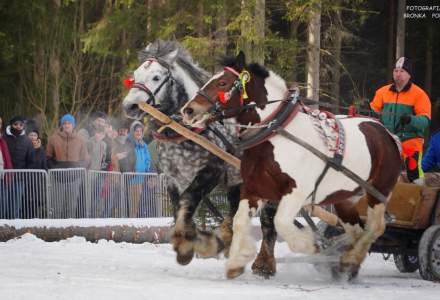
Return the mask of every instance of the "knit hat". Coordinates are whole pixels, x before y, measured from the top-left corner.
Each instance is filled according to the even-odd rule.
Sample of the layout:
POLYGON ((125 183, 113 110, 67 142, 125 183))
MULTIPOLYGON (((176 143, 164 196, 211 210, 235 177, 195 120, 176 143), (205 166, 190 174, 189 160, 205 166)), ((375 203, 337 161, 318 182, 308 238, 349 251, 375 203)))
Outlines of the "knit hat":
POLYGON ((76 124, 74 116, 70 114, 66 114, 60 119, 60 123, 62 126, 65 122, 69 122, 73 124, 73 126, 74 128, 76 124))
POLYGON ((25 123, 25 119, 26 120, 23 116, 15 116, 10 120, 9 124, 10 122, 10 125, 12 125, 16 122, 20 122, 25 123))
POLYGON ((410 75, 412 75, 412 65, 411 60, 405 57, 401 57, 396 61, 395 68, 400 68, 405 70, 410 75))
POLYGON ((90 118, 92 121, 97 119, 99 118, 103 118, 101 119, 107 120, 107 115, 105 113, 101 111, 99 111, 92 113, 92 114, 90 118))

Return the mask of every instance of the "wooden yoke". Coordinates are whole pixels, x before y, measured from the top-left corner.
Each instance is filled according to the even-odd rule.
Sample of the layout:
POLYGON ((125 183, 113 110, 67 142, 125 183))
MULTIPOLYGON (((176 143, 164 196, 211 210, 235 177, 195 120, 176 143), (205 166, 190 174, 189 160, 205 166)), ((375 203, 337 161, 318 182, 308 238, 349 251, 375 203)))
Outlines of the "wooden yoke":
POLYGON ((138 105, 141 109, 149 114, 153 117, 161 122, 164 126, 172 129, 181 135, 190 140, 196 143, 220 158, 234 167, 240 170, 240 160, 236 157, 225 151, 216 145, 212 143, 202 136, 191 131, 170 118, 170 117, 164 114, 150 105, 145 103, 139 103, 138 105))

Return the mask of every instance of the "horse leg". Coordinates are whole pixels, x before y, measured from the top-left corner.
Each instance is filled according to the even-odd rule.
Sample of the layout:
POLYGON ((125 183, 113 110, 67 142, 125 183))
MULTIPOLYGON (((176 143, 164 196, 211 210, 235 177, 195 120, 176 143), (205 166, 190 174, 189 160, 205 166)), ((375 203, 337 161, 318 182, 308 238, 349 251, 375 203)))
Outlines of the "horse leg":
POLYGON ((228 188, 228 200, 230 208, 228 216, 225 217, 224 220, 220 226, 220 236, 223 242, 225 247, 224 252, 225 257, 228 257, 233 234, 232 225, 232 221, 237 211, 240 198, 240 183, 239 185, 235 185, 228 188))
POLYGON ((177 260, 179 264, 186 265, 192 260, 195 251, 201 257, 213 257, 223 250, 223 244, 221 240, 212 233, 198 230, 195 225, 192 219, 195 212, 203 196, 209 193, 216 185, 221 175, 221 171, 219 167, 222 163, 217 159, 213 159, 206 167, 199 171, 192 183, 181 195, 178 203, 179 207, 177 214, 175 228, 172 238, 173 249, 177 252, 177 260))
POLYGON ((263 236, 259 253, 258 253, 257 257, 252 266, 253 273, 262 276, 267 279, 271 276, 275 275, 276 271, 276 263, 274 255, 274 250, 275 244, 277 237, 277 233, 275 229, 274 221, 274 217, 276 213, 278 205, 273 203, 268 202, 264 207, 261 212, 260 220, 262 233, 263 236))
MULTIPOLYGON (((342 255, 340 262, 340 271, 344 272, 348 272, 349 279, 353 279, 357 276, 360 266, 364 260, 373 242, 384 233, 386 224, 385 223, 385 203, 377 203, 368 208, 367 219, 363 232, 359 226, 354 226, 347 224, 343 224, 346 231, 353 236, 354 242, 351 249, 350 249, 342 255)), ((370 198, 372 196, 368 195, 366 196, 370 198)))
POLYGON ((291 251, 295 252, 299 252, 307 254, 312 254, 317 252, 317 248, 315 244, 315 239, 313 231, 309 227, 299 228, 292 222, 304 203, 302 200, 297 198, 293 199, 289 199, 284 195, 279 205, 275 217, 275 226, 276 230, 287 243, 291 251))
POLYGON ((256 251, 255 242, 251 234, 251 213, 252 213, 248 199, 241 199, 238 208, 233 220, 233 234, 229 258, 226 264, 226 276, 231 279, 241 275, 244 271, 245 265, 255 257, 256 251))

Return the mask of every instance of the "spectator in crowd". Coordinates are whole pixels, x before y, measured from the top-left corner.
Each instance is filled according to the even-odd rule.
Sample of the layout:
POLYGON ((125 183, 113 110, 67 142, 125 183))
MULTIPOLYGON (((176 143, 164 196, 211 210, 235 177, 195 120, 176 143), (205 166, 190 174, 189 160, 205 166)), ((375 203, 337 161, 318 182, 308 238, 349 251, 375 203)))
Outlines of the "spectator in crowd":
POLYGON ((3 136, 3 122, 0 116, 0 218, 4 219, 10 217, 8 216, 9 212, 7 210, 9 206, 7 204, 7 197, 6 193, 7 189, 7 182, 8 184, 7 176, 1 173, 2 170, 9 169, 13 168, 11 159, 7 143, 3 136))
POLYGON ((406 164, 407 176, 411 182, 418 178, 423 176, 420 164, 423 149, 424 137, 424 130, 429 126, 431 118, 431 104, 428 95, 419 87, 411 81, 412 71, 412 66, 410 61, 407 57, 402 57, 397 60, 393 73, 393 83, 385 86, 377 90, 374 98, 370 105, 373 111, 380 115, 380 120, 389 131, 397 135, 402 143, 403 152, 406 164))
POLYGON ((131 172, 134 170, 135 160, 135 155, 127 155, 130 153, 134 153, 133 144, 127 140, 130 126, 130 122, 128 121, 119 123, 117 130, 118 136, 114 140, 111 158, 112 164, 112 168, 114 171, 125 172, 131 172))
MULTIPOLYGON (((143 141, 143 135, 144 125, 138 121, 134 121, 130 129, 130 134, 128 140, 133 146, 134 152, 128 153, 128 156, 134 156, 134 162, 135 162, 133 171, 137 173, 145 173, 149 171, 151 159, 147 144, 143 141)), ((143 186, 145 183, 145 177, 135 175, 129 182, 130 203, 129 204, 129 217, 139 217, 139 212, 140 202, 142 194, 143 186)))
POLYGON ((105 128, 105 134, 104 141, 106 144, 106 154, 105 158, 106 170, 111 171, 113 171, 111 161, 112 148, 114 143, 114 141, 118 134, 117 133, 113 126, 113 122, 108 121, 110 122, 107 122, 107 126, 105 128))
MULTIPOLYGON (((29 169, 34 163, 32 154, 33 150, 32 143, 25 133, 25 118, 21 116, 15 116, 10 121, 9 125, 6 129, 5 139, 8 145, 9 152, 12 159, 12 164, 15 169, 29 169)), ((10 213, 11 213, 10 217, 15 218, 19 218, 23 217, 23 203, 24 187, 23 178, 24 174, 20 173, 14 173, 9 184, 9 207, 11 208, 10 213)))
POLYGON ((32 154, 33 160, 32 158, 33 164, 28 168, 33 169, 47 169, 47 163, 46 159, 45 150, 43 146, 42 148, 42 142, 40 138, 40 135, 38 130, 34 128, 35 129, 27 130, 27 135, 31 141, 32 143, 33 149, 32 154))
POLYGON ((32 158, 32 152, 33 150, 32 143, 25 133, 25 118, 21 116, 14 116, 10 121, 9 126, 7 126, 6 131, 5 139, 8 145, 9 152, 11 156, 14 169, 26 169, 30 167, 33 163, 32 158))
POLYGON ((70 114, 65 114, 60 120, 60 126, 53 135, 49 137, 48 143, 46 149, 46 155, 49 168, 63 168, 88 167, 89 163, 89 156, 86 144, 82 138, 75 132, 76 119, 70 114))
POLYGON ((89 170, 106 170, 106 161, 105 163, 107 145, 104 141, 105 135, 105 128, 99 128, 94 131, 94 136, 88 139, 87 144, 87 148, 90 158, 90 163, 89 170))
POLYGON ((439 172, 440 170, 440 131, 437 131, 432 135, 430 140, 429 143, 428 149, 422 160, 422 168, 424 172, 439 172))
POLYGON ((440 131, 436 131, 431 137, 429 144, 428 149, 422 160, 422 168, 425 173, 425 184, 429 186, 433 186, 440 187, 440 131))
MULTIPOLYGON (((74 129, 76 122, 75 118, 70 114, 65 114, 60 120, 60 126, 55 133, 50 136, 48 142, 46 149, 46 155, 49 168, 69 168, 88 167, 89 163, 89 157, 85 141, 78 135, 74 129)), ((56 173, 56 186, 54 186, 54 190, 64 191, 64 194, 59 195, 59 202, 56 203, 55 212, 63 217, 76 217, 78 205, 84 200, 78 197, 82 190, 81 179, 78 175, 77 171, 68 171, 64 172, 56 173)))
POLYGON ((3 121, 1 117, 0 118, 0 170, 8 169, 12 169, 13 167, 12 162, 7 143, 3 136, 3 121))
POLYGON ((95 131, 98 129, 101 130, 105 130, 107 126, 107 115, 103 112, 98 111, 93 113, 92 114, 89 120, 89 123, 83 128, 78 131, 78 135, 84 139, 86 141, 88 140, 95 135, 95 131))

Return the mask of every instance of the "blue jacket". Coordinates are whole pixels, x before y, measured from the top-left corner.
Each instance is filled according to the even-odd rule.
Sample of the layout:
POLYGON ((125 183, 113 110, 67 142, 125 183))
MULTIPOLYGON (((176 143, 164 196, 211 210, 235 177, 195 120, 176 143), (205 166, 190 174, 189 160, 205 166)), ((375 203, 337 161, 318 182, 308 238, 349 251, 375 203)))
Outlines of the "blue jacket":
POLYGON ((136 160, 135 165, 135 172, 148 172, 150 168, 151 156, 149 152, 148 147, 146 143, 142 141, 138 142, 133 139, 132 140, 133 145, 134 143, 134 148, 136 160))
POLYGON ((428 149, 422 160, 422 168, 424 172, 432 171, 432 170, 440 168, 440 131, 439 131, 432 136, 430 140, 428 149))

